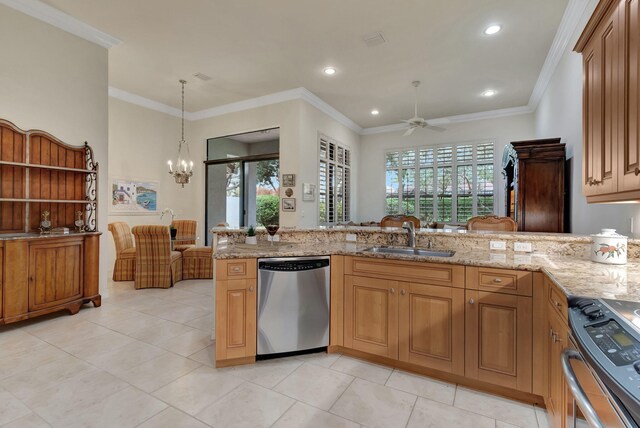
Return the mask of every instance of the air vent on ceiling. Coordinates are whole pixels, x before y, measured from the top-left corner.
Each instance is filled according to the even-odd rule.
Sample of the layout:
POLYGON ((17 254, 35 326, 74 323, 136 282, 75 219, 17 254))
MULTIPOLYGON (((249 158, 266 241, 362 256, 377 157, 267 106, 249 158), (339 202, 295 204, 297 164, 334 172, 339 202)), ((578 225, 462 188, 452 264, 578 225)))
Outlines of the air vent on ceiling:
POLYGON ((368 47, 372 47, 380 45, 386 42, 386 40, 382 32, 376 32, 367 35, 363 37, 363 39, 365 43, 368 47))
POLYGON ((195 77, 203 81, 208 81, 212 79, 211 77, 199 72, 195 74, 194 73, 194 78, 195 77))

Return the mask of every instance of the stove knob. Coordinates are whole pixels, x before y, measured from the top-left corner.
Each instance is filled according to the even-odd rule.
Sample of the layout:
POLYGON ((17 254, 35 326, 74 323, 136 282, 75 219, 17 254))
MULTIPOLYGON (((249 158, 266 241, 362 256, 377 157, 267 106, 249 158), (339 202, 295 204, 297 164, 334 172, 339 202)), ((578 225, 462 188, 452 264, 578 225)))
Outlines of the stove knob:
POLYGON ((586 306, 582 311, 582 313, 592 319, 595 319, 600 317, 604 315, 603 314, 600 308, 596 306, 586 306))
POLYGON ((585 308, 594 304, 595 302, 591 299, 581 299, 576 303, 576 307, 577 307, 581 310, 585 308))
POLYGON ((638 362, 635 362, 633 366, 638 374, 640 374, 640 360, 636 361, 638 362))

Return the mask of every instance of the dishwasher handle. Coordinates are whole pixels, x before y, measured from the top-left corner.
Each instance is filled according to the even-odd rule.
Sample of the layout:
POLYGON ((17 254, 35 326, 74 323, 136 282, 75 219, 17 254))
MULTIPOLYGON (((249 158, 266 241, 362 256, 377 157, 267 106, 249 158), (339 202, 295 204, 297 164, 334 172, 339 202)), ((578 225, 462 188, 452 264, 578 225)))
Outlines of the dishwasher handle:
POLYGON ((588 422, 591 427, 598 428, 605 428, 605 426, 600 419, 581 386, 570 364, 570 360, 573 359, 584 361, 581 355, 576 351, 572 349, 565 349, 561 356, 561 363, 564 376, 573 396, 588 422))

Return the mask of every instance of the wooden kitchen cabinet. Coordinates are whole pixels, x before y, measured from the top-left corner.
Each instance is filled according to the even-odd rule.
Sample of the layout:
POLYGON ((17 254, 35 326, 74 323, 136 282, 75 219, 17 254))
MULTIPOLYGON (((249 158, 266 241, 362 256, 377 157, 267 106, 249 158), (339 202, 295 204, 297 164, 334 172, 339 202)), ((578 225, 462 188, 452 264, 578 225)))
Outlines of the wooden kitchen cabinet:
POLYGON ((466 319, 465 376, 485 382, 525 392, 532 392, 532 299, 529 297, 472 290, 466 290, 466 319))
POLYGON ((83 294, 83 267, 84 239, 82 237, 75 239, 67 239, 55 242, 36 242, 29 245, 29 300, 28 307, 29 311, 35 311, 63 304, 81 298, 83 294))
POLYGON ((244 260, 217 260, 216 265, 216 334, 216 367, 254 362, 256 354, 257 316, 257 295, 256 262, 254 258, 244 260))
POLYGON ((565 424, 564 401, 564 394, 565 386, 564 377, 561 365, 561 355, 568 342, 568 328, 558 313, 549 308, 548 313, 547 327, 548 337, 547 347, 548 369, 548 377, 547 379, 548 391, 546 399, 546 405, 552 428, 564 428, 565 424))
POLYGON ((583 54, 583 167, 582 188, 588 202, 614 202, 640 199, 640 13, 638 0, 601 0, 573 50, 583 54))
POLYGON ((347 275, 345 279, 344 290, 344 347, 392 359, 398 359, 398 297, 400 282, 391 280, 347 275))
POLYGON ((464 375, 464 327, 465 319, 464 315, 465 297, 463 289, 414 283, 400 283, 399 310, 399 360, 442 371, 460 375, 464 375))

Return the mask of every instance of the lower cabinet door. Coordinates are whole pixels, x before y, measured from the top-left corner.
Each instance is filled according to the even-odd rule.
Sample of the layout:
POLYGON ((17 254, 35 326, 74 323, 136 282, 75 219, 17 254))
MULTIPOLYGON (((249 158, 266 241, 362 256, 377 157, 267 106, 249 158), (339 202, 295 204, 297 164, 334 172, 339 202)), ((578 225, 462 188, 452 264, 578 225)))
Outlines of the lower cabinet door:
POLYGON ((398 293, 399 283, 394 281, 347 275, 345 279, 344 328, 344 341, 345 347, 393 359, 398 359, 398 293))
POLYGON ((489 383, 527 392, 532 391, 532 298, 505 294, 466 290, 466 349, 465 376, 489 383))
POLYGON ((548 373, 548 391, 546 399, 547 410, 552 423, 552 428, 563 428, 565 425, 564 416, 565 408, 563 404, 565 383, 564 376, 561 365, 561 356, 564 349, 568 342, 568 333, 567 328, 550 305, 548 311, 548 321, 547 330, 549 334, 547 343, 548 373))
POLYGON ((256 356, 256 279, 234 279, 232 280, 217 280, 216 285, 216 357, 218 361, 256 356))
POLYGON ((78 240, 67 240, 60 242, 35 243, 29 245, 29 311, 34 311, 51 307, 83 297, 83 239, 78 240))
POLYGON ((411 283, 400 283, 399 310, 399 360, 451 373, 464 375, 464 348, 465 298, 464 289, 411 283))

